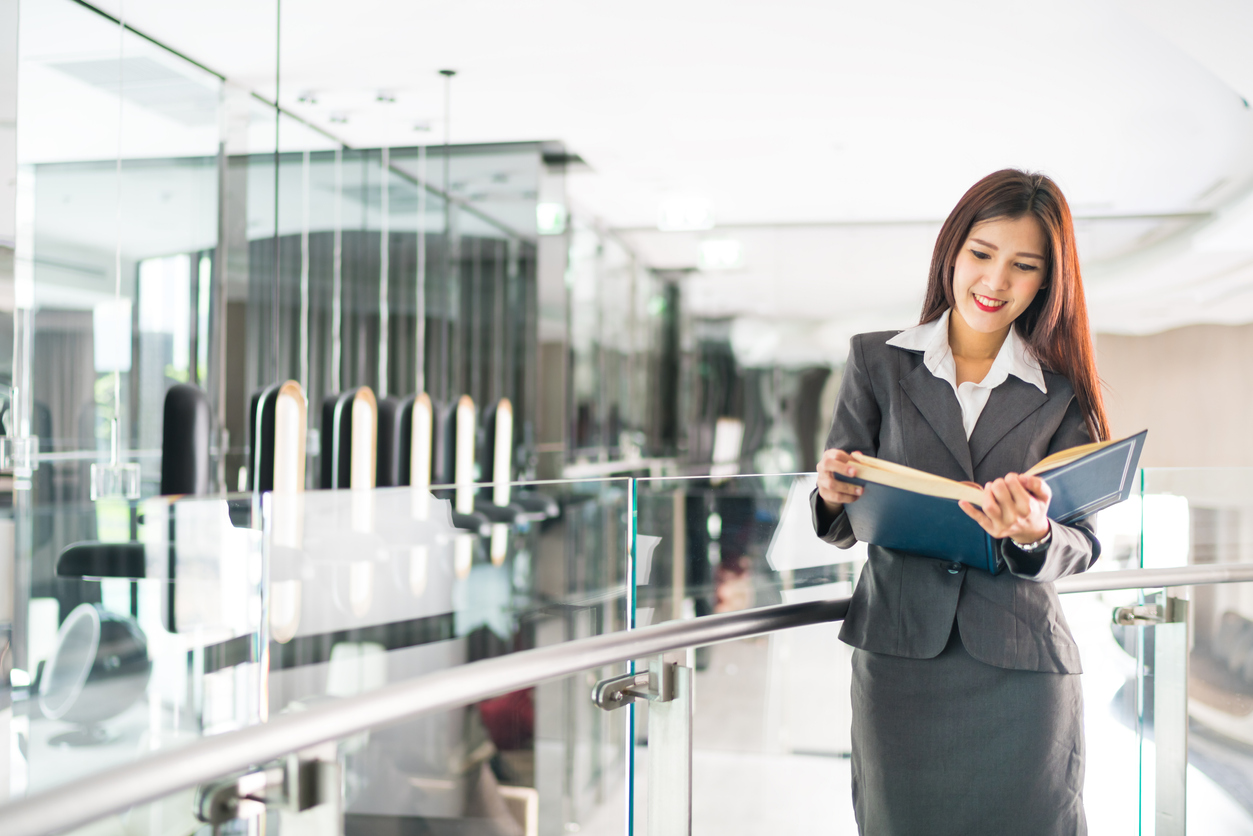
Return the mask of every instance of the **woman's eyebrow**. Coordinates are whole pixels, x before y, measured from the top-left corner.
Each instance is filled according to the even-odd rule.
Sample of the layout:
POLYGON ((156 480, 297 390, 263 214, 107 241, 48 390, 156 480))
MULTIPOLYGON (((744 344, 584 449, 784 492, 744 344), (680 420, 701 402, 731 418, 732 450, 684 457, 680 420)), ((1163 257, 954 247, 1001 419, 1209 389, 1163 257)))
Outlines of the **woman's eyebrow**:
MULTIPOLYGON (((980 244, 990 249, 999 251, 999 249, 996 245, 981 239, 971 238, 970 240, 980 244)), ((1016 254, 1019 257, 1026 257, 1044 260, 1043 256, 1037 254, 1026 252, 1020 252, 1016 254)))

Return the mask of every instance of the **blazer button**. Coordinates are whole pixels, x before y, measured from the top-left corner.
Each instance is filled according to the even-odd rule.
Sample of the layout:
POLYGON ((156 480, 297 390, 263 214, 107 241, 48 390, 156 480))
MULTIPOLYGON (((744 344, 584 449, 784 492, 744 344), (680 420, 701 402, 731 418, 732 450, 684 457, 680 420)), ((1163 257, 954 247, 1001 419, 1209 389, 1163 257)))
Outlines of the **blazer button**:
POLYGON ((951 574, 958 574, 961 568, 961 564, 955 562, 950 564, 947 571, 951 574))

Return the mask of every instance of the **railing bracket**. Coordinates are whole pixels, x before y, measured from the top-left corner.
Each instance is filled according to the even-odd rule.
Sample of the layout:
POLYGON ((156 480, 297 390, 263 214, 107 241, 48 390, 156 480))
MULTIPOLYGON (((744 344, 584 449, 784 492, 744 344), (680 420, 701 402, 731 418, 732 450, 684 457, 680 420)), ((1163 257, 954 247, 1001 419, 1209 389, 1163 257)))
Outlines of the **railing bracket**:
POLYGON ((607 711, 615 710, 638 700, 644 700, 652 702, 667 702, 675 698, 674 673, 677 665, 659 657, 651 661, 647 671, 617 676, 597 682, 592 691, 591 697, 594 704, 607 711))
POLYGON ((224 779, 200 785, 197 789, 194 804, 194 813, 199 820, 212 826, 215 834, 221 825, 233 820, 257 818, 266 812, 267 807, 298 813, 337 799, 339 791, 338 762, 304 758, 294 754, 266 766, 224 779))
POLYGON ((1151 601, 1142 605, 1118 607, 1113 610, 1113 623, 1124 626, 1154 626, 1163 624, 1180 623, 1187 621, 1187 600, 1182 598, 1167 596, 1163 593, 1157 593, 1151 601))

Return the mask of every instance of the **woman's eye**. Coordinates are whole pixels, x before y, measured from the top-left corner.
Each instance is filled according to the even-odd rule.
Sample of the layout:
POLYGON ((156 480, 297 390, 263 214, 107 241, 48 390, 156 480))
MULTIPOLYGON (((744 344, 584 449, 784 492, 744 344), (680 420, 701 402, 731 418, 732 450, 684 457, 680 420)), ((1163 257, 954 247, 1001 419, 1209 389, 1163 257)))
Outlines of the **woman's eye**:
POLYGON ((991 256, 987 253, 972 249, 971 252, 976 258, 982 260, 988 260, 991 256))
POLYGON ((1037 265, 1031 264, 1019 263, 1015 265, 1021 270, 1027 272, 1034 271, 1038 269, 1037 265))

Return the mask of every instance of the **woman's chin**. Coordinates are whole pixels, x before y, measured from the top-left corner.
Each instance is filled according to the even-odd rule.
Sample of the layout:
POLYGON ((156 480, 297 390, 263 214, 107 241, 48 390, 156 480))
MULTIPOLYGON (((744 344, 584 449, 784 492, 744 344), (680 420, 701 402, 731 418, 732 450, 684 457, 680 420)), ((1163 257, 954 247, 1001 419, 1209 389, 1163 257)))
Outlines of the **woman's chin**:
POLYGON ((1012 323, 1013 319, 1006 310, 984 311, 972 305, 972 306, 959 308, 959 312, 966 325, 974 331, 981 333, 990 334, 1002 331, 1012 323))

